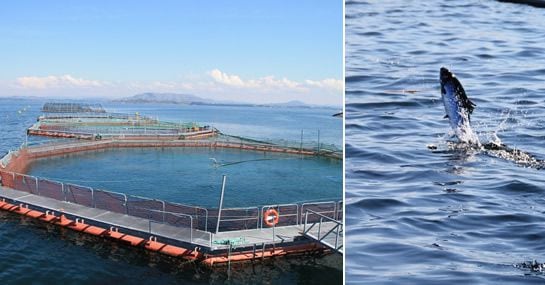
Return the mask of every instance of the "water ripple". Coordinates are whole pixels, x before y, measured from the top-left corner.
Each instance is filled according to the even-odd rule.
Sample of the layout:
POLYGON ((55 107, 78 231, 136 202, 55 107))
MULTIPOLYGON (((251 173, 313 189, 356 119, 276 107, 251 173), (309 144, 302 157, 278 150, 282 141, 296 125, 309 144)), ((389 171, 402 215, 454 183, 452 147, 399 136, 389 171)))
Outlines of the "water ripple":
POLYGON ((543 143, 545 79, 545 9, 488 1, 427 1, 411 2, 395 0, 391 1, 346 1, 346 163, 347 231, 347 279, 349 283, 369 282, 375 284, 500 283, 504 284, 545 283, 545 273, 530 269, 533 259, 543 262, 545 227, 545 172, 480 152, 449 148, 450 131, 440 99, 438 71, 442 65, 454 71, 477 106, 472 117, 473 127, 484 141, 499 137, 505 144, 528 152, 540 159, 545 158, 545 147, 543 143))

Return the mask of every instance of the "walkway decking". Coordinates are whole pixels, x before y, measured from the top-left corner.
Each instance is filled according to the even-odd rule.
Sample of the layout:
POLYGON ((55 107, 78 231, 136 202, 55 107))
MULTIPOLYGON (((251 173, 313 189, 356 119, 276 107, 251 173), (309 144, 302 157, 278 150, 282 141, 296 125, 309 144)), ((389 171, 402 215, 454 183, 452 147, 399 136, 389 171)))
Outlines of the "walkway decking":
MULTIPOLYGON (((239 248, 248 248, 261 245, 279 244, 287 244, 301 240, 311 241, 303 236, 303 225, 288 226, 272 228, 256 229, 222 232, 215 234, 199 230, 180 227, 159 223, 146 219, 89 207, 36 195, 0 186, 0 197, 13 201, 17 205, 22 203, 34 208, 53 211, 59 215, 63 213, 68 216, 84 219, 86 223, 99 225, 106 228, 115 227, 122 231, 128 231, 147 240, 151 236, 156 237, 158 241, 175 244, 198 246, 211 252, 228 248, 228 242, 239 248)), ((322 232, 333 228, 336 224, 329 222, 323 222, 321 228, 322 232)), ((317 228, 310 232, 317 234, 317 228)))

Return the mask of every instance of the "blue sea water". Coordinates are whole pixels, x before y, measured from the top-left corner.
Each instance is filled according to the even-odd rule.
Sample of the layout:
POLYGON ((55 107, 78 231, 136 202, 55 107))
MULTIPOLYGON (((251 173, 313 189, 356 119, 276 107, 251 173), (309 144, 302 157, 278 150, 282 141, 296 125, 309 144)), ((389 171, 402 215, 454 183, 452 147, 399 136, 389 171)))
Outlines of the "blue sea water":
POLYGON ((224 207, 248 207, 316 201, 342 201, 342 160, 250 151, 243 151, 236 149, 182 148, 127 148, 74 154, 66 156, 41 159, 32 163, 28 171, 30 175, 48 178, 57 181, 87 186, 117 192, 207 208, 217 208, 223 175, 227 176, 226 191, 224 201, 224 207))
MULTIPOLYGON (((282 258, 254 264, 239 264, 234 266, 228 281, 226 268, 209 269, 144 251, 135 250, 116 243, 79 234, 8 213, 0 212, 0 269, 0 283, 5 284, 224 284, 253 284, 257 283, 278 284, 338 284, 342 279, 342 260, 339 256, 282 258)), ((214 125, 226 133, 237 135, 249 134, 246 130, 260 129, 253 137, 263 139, 301 140, 301 128, 307 136, 304 141, 311 141, 312 129, 316 135, 320 128, 320 142, 342 145, 342 120, 330 116, 336 110, 320 109, 266 109, 236 107, 236 112, 230 107, 160 105, 129 105, 104 102, 107 111, 134 112, 174 122, 191 121, 214 125), (225 113, 225 128, 220 127, 223 117, 225 113)), ((26 141, 25 129, 36 121, 45 100, 10 99, 0 98, 0 155, 17 148, 26 141)), ((214 154, 224 161, 251 158, 256 155, 226 152, 214 154)), ((335 177, 323 178, 337 186, 335 197, 341 197, 341 164, 337 163, 335 177)), ((323 167, 331 162, 299 160, 290 161, 293 167, 323 167)), ((221 176, 222 172, 208 168, 209 182, 221 176)), ((146 153, 141 150, 128 150, 151 160, 156 153, 146 153)), ((45 163, 52 167, 61 160, 52 159, 45 163)), ((187 169, 180 169, 180 177, 188 177, 187 169)), ((174 156, 181 155, 183 151, 166 150, 171 151, 174 156)), ((203 167, 210 167, 208 157, 206 162, 200 161, 203 167)), ((108 156, 102 156, 103 162, 112 162, 108 156)), ((60 174, 57 169, 50 169, 51 174, 60 174)), ((239 203, 236 199, 229 202, 235 205, 239 203)), ((236 169, 229 170, 226 166, 223 170, 228 172, 236 169)), ((198 151, 188 153, 195 156, 198 151)), ((245 202, 254 203, 259 201, 253 200, 245 202)), ((101 182, 105 181, 104 177, 100 177, 101 182)))
POLYGON ((347 1, 346 6, 346 167, 347 241, 347 279, 348 283, 395 284, 504 284, 545 283, 545 273, 532 271, 518 265, 534 260, 545 263, 545 171, 518 165, 513 161, 491 156, 482 151, 452 148, 451 132, 440 97, 439 70, 443 65, 455 73, 463 85, 469 97, 477 106, 471 118, 473 127, 483 143, 498 138, 505 144, 528 152, 540 159, 545 159, 544 133, 545 95, 545 10, 529 6, 491 1, 411 1, 390 0, 386 1, 347 1))
POLYGON ((210 125, 215 127, 226 134, 263 140, 278 141, 287 141, 295 143, 301 143, 301 131, 303 144, 309 146, 316 146, 318 142, 322 144, 335 146, 342 149, 342 119, 330 116, 339 110, 328 109, 282 108, 275 107, 225 106, 157 104, 138 104, 114 103, 108 102, 107 111, 133 114, 137 112, 163 121, 178 122, 197 122, 202 125, 210 125))

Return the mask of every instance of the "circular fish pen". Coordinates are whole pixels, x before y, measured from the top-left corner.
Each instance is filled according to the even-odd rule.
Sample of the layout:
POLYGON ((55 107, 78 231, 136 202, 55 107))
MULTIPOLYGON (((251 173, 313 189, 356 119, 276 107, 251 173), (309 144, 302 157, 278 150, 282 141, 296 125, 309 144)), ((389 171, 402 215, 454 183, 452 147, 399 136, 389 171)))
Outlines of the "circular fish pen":
POLYGON ((87 151, 33 160, 25 173, 33 176, 44 177, 65 183, 72 183, 132 195, 142 196, 174 202, 211 208, 218 206, 222 175, 228 176, 224 205, 228 207, 244 207, 277 204, 300 203, 307 201, 317 201, 340 200, 341 196, 339 190, 342 186, 342 166, 339 160, 312 156, 305 156, 283 153, 216 147, 134 147, 108 148, 95 151, 87 151))
POLYGON ((2 208, 55 223, 75 226, 81 231, 85 231, 81 223, 93 228, 90 233, 122 240, 136 246, 150 247, 170 255, 195 258, 209 264, 249 260, 287 254, 329 250, 342 251, 342 162, 340 153, 323 149, 279 145, 220 134, 216 129, 207 126, 186 128, 170 125, 166 128, 158 127, 161 123, 151 120, 142 134, 142 119, 137 125, 131 117, 111 118, 93 114, 99 118, 67 116, 43 118, 28 131, 48 132, 34 134, 73 139, 24 147, 8 154, 0 162, 0 172, 3 202, 2 208), (277 213, 271 224, 266 213, 277 213), (160 132, 148 134, 150 125, 160 132), (98 129, 110 130, 97 137, 98 129), (324 243, 324 234, 329 235, 330 242, 324 243), (51 119, 57 124, 53 129, 51 119), (116 123, 107 126, 108 121, 116 123))

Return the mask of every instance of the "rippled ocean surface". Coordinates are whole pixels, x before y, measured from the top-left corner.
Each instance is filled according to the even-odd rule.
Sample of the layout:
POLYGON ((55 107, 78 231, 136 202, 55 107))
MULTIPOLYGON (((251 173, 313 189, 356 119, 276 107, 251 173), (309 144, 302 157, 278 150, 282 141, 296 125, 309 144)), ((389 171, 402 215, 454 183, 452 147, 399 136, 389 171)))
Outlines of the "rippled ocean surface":
POLYGON ((483 143, 498 137, 505 144, 528 152, 540 159, 545 159, 545 10, 528 6, 490 1, 397 1, 347 1, 346 6, 346 177, 347 230, 347 280, 351 283, 431 284, 444 283, 495 283, 500 284, 545 283, 545 273, 523 268, 521 264, 535 260, 545 263, 545 171, 518 165, 513 161, 491 156, 481 151, 453 147, 451 132, 440 97, 439 70, 444 65, 457 75, 470 99, 477 105, 471 118, 473 127, 483 143))
MULTIPOLYGON (((225 284, 339 284, 342 279, 342 258, 336 255, 321 257, 307 256, 269 260, 262 263, 233 265, 231 278, 227 280, 227 272, 225 266, 212 270, 150 252, 137 250, 122 245, 40 223, 17 215, 0 211, 0 284, 225 284)), ((249 134, 246 130, 259 128, 252 137, 264 139, 279 138, 286 140, 300 139, 300 130, 304 129, 305 141, 312 141, 319 128, 321 142, 340 145, 342 141, 342 120, 330 116, 337 110, 317 109, 276 109, 229 107, 158 105, 129 105, 104 102, 107 111, 138 112, 144 115, 157 116, 162 120, 207 122, 215 126, 224 123, 224 127, 219 128, 227 133, 238 135, 249 134)), ((34 123, 45 100, 0 99, 0 155, 17 148, 25 142, 25 129, 34 123)))

